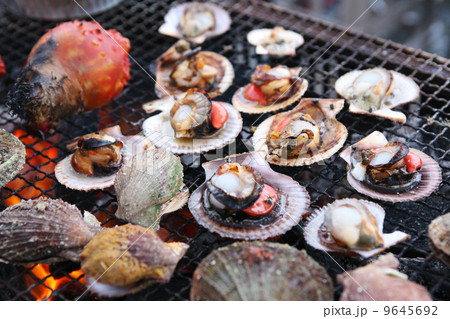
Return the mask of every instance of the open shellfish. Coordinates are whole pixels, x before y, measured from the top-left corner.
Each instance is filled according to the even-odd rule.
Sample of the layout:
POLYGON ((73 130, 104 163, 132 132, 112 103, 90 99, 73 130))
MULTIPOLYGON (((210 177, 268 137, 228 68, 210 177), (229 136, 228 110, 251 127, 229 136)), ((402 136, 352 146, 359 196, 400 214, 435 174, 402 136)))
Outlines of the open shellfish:
POLYGON ((394 107, 411 102, 419 97, 420 90, 417 84, 410 78, 400 73, 380 68, 374 68, 372 69, 354 71, 347 73, 338 79, 335 84, 335 89, 337 93, 346 99, 350 105, 349 111, 354 113, 371 115, 389 119, 396 122, 405 123, 406 119, 406 115, 398 111, 392 111, 394 107))
POLYGON ((179 261, 183 257, 189 246, 180 242, 165 243, 152 231, 143 227, 128 224, 123 226, 107 229, 94 237, 86 246, 80 256, 82 269, 85 273, 89 289, 98 295, 110 297, 116 297, 134 293, 156 283, 168 283, 179 261))
POLYGON ((82 215, 78 208, 59 199, 55 200, 42 198, 37 200, 28 200, 9 207, 0 213, 0 261, 7 263, 23 264, 42 263, 51 263, 66 260, 79 261, 79 254, 92 237, 101 230, 99 226, 93 226, 84 220, 82 215))
POLYGON ((377 199, 394 202, 413 201, 429 196, 434 190, 438 188, 442 180, 441 170, 438 164, 429 156, 400 142, 388 142, 382 133, 376 131, 344 150, 340 155, 349 165, 347 176, 348 183, 359 192, 366 195, 377 199))
POLYGON ((414 282, 407 280, 407 276, 397 270, 399 262, 392 253, 388 253, 379 257, 373 262, 365 266, 337 275, 337 281, 343 285, 343 291, 340 297, 340 301, 433 301, 427 290, 422 286, 414 282))
POLYGON ((165 35, 177 38, 183 38, 199 44, 203 43, 207 38, 217 36, 226 32, 230 27, 231 23, 231 19, 228 13, 221 7, 212 3, 207 3, 192 2, 188 3, 180 4, 170 9, 164 18, 164 24, 159 28, 158 32, 165 35))
POLYGON ((333 288, 331 279, 324 268, 307 255, 304 250, 300 251, 295 248, 285 244, 265 242, 237 242, 231 245, 215 250, 203 259, 194 273, 191 291, 191 300, 236 301, 272 301, 277 300, 281 301, 298 300, 308 301, 319 300, 324 301, 333 299, 333 288))
POLYGON ((247 35, 247 39, 249 43, 256 47, 256 53, 262 55, 291 56, 295 55, 295 50, 304 43, 304 38, 299 34, 290 30, 286 30, 282 27, 278 26, 272 29, 258 29, 250 31, 247 35))
POLYGON ((253 143, 255 150, 262 151, 267 155, 266 160, 270 163, 283 166, 297 166, 308 165, 329 158, 341 148, 345 141, 348 135, 346 127, 335 118, 337 114, 341 111, 344 105, 344 100, 338 99, 310 99, 304 98, 300 102, 293 110, 277 114, 267 119, 260 124, 253 135, 253 143))
POLYGON ((157 146, 177 154, 201 153, 220 148, 232 142, 239 134, 242 128, 242 119, 240 113, 231 105, 225 102, 211 101, 209 96, 205 92, 190 89, 187 93, 176 100, 168 99, 163 102, 159 100, 145 104, 144 109, 148 112, 159 110, 162 112, 145 120, 143 124, 143 130, 145 135, 157 146))
POLYGON ((0 128, 0 187, 4 186, 16 176, 22 168, 25 163, 25 159, 26 155, 25 145, 16 137, 10 133, 0 128))
POLYGON ((183 183, 183 168, 179 158, 164 149, 152 149, 134 156, 125 164, 121 168, 117 174, 114 186, 117 194, 118 206, 116 217, 155 230, 159 229, 159 222, 162 215, 179 209, 185 205, 189 196, 189 192, 183 183))
POLYGON ((211 161, 203 164, 206 175, 206 181, 196 190, 192 194, 188 203, 190 211, 199 224, 223 237, 250 240, 265 239, 277 236, 285 233, 298 223, 307 212, 310 200, 309 195, 305 188, 288 176, 273 171, 265 160, 263 154, 259 152, 252 152, 227 157, 223 159, 211 161))
POLYGON ((251 78, 251 83, 238 89, 234 94, 232 99, 232 103, 240 112, 252 114, 257 114, 276 111, 287 107, 302 97, 308 86, 307 80, 299 77, 300 68, 291 68, 281 65, 272 68, 268 65, 258 65, 251 78))
POLYGON ((338 200, 314 212, 308 219, 307 225, 304 229, 306 242, 313 247, 320 250, 350 255, 359 255, 367 258, 380 253, 389 247, 409 238, 409 235, 399 231, 388 234, 383 233, 383 223, 385 215, 384 209, 380 206, 374 203, 369 201, 347 198, 347 199, 338 200))
POLYGON ((88 134, 79 138, 75 142, 68 145, 68 149, 75 149, 74 153, 68 156, 57 164, 55 168, 55 175, 58 181, 67 187, 73 189, 85 191, 97 189, 103 189, 113 186, 118 169, 133 155, 154 147, 150 140, 143 136, 123 136, 119 126, 113 126, 100 131, 101 132, 88 134))
POLYGON ((436 257, 443 261, 446 265, 450 266, 450 213, 446 213, 433 220, 428 227, 428 231, 429 243, 436 257))
POLYGON ((192 51, 189 43, 184 40, 180 40, 171 47, 157 60, 156 71, 156 78, 155 91, 158 97, 174 96, 184 93, 189 89, 196 88, 206 91, 212 98, 222 94, 229 88, 233 81, 234 77, 234 70, 232 65, 228 59, 217 53, 208 51, 201 51, 200 46, 192 51))

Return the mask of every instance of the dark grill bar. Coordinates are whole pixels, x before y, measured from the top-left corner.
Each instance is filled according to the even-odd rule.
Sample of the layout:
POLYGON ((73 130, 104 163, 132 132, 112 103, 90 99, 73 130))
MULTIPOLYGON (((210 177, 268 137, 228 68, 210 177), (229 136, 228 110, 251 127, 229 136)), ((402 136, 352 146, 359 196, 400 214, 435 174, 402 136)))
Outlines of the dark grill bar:
MULTIPOLYGON (((341 36, 345 28, 329 24, 298 13, 290 12, 259 1, 219 1, 229 12, 233 20, 231 30, 220 37, 208 40, 201 46, 206 50, 218 52, 228 58, 235 67, 236 77, 231 88, 220 98, 229 103, 235 90, 247 83, 254 68, 258 63, 283 64, 291 67, 301 65, 307 71, 304 76, 310 83, 305 97, 337 98, 334 83, 338 77, 349 71, 379 66, 400 72, 414 79, 421 89, 420 100, 401 107, 408 119, 404 125, 384 119, 349 114, 346 107, 337 117, 348 128, 349 136, 344 148, 375 130, 382 131, 389 140, 399 140, 432 156, 443 169, 443 181, 439 189, 426 199, 407 203, 380 203, 386 210, 385 228, 387 232, 401 230, 411 235, 411 239, 388 250, 401 260, 400 270, 408 275, 409 279, 424 285, 436 300, 450 300, 450 283, 448 267, 433 257, 428 245, 427 228, 432 220, 450 209, 450 153, 450 60, 361 33, 350 31, 341 36), (253 29, 277 25, 299 32, 305 37, 305 42, 294 57, 279 58, 255 55, 254 49, 246 40, 247 33, 253 29)), ((18 190, 6 187, 1 190, 1 211, 13 200, 13 195, 25 200, 27 191, 34 187, 34 198, 42 195, 62 199, 92 213, 107 227, 125 223, 114 217, 116 202, 114 190, 83 192, 70 190, 56 182, 53 172, 47 168, 66 156, 65 143, 72 138, 106 127, 119 124, 125 134, 138 133, 146 115, 141 107, 143 103, 157 98, 154 92, 154 83, 137 64, 138 63, 149 73, 157 57, 176 41, 156 32, 173 1, 141 1, 125 0, 115 8, 93 17, 107 29, 115 28, 131 40, 131 54, 137 63, 132 62, 131 79, 123 93, 111 103, 98 110, 75 116, 61 122, 54 132, 46 137, 47 144, 42 144, 42 137, 34 138, 28 134, 25 123, 8 112, 4 105, 0 105, 0 127, 12 132, 23 130, 22 142, 28 141, 27 150, 30 167, 17 178, 21 186, 18 190), (57 158, 50 157, 53 151, 57 151, 57 158), (50 187, 42 187, 47 180, 50 187)), ((160 235, 167 240, 177 240, 189 243, 190 249, 180 263, 170 283, 150 287, 139 293, 122 298, 126 300, 188 300, 193 272, 200 261, 215 248, 229 244, 230 240, 220 238, 198 225, 186 208, 162 218, 160 235)), ((32 268, 0 264, 0 300, 34 300, 41 291, 41 299, 72 300, 84 292, 83 275, 78 274, 79 265, 68 262, 50 265, 46 277, 38 278, 32 268)), ((0 53, 7 67, 7 73, 0 81, 0 98, 3 103, 6 93, 14 81, 32 46, 46 30, 55 26, 57 22, 45 22, 19 16, 1 7, 0 18, 0 53)), ((336 154, 328 160, 308 166, 296 168, 274 167, 276 171, 289 175, 306 187, 311 197, 311 211, 337 199, 346 197, 365 198, 347 184, 345 163, 336 154)), ((325 267, 334 280, 337 274, 366 264, 370 261, 354 257, 330 257, 307 246, 303 238, 302 223, 277 240, 307 251, 316 260, 325 267)), ((193 192, 204 180, 204 174, 200 164, 208 160, 203 154, 199 159, 184 155, 182 159, 186 183, 193 192)), ((235 153, 248 152, 245 141, 251 137, 251 127, 259 124, 271 114, 260 117, 243 114, 244 128, 236 142, 235 153)), ((101 299, 86 292, 82 300, 101 299)), ((223 156, 235 151, 232 145, 223 150, 223 156)), ((341 289, 335 282, 335 296, 339 297, 341 289)))

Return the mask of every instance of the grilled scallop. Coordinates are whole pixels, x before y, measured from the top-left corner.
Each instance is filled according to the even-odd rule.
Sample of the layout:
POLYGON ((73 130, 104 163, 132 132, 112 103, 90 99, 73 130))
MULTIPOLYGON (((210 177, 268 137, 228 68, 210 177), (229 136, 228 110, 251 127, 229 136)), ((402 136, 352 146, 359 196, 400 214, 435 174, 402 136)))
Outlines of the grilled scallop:
POLYGON ((118 125, 103 130, 97 133, 92 133, 81 137, 74 142, 68 145, 68 149, 74 149, 74 153, 70 155, 58 163, 55 168, 55 176, 59 182, 69 188, 78 190, 87 191, 97 189, 103 189, 113 186, 117 172, 121 166, 135 154, 145 151, 154 147, 150 140, 143 136, 123 136, 118 125))
POLYGON ((382 207, 372 202, 348 198, 336 201, 316 211, 309 217, 305 230, 305 238, 309 245, 320 250, 342 254, 351 255, 359 255, 367 258, 380 253, 389 247, 409 238, 409 235, 399 231, 388 234, 383 234, 383 224, 385 213, 382 207))
POLYGON ((305 98, 291 111, 280 113, 267 119, 260 124, 253 135, 253 143, 255 150, 265 152, 268 163, 284 166, 297 166, 308 165, 329 158, 341 148, 347 137, 347 130, 343 124, 337 121, 335 117, 342 109, 344 105, 344 101, 339 99, 307 99, 305 98))
POLYGON ((22 168, 25 163, 25 159, 26 155, 25 145, 16 137, 8 132, 0 128, 0 187, 4 186, 17 175, 22 168))
POLYGON ((300 251, 282 243, 258 242, 237 242, 231 245, 215 250, 203 259, 194 273, 191 291, 191 300, 195 301, 199 300, 220 301, 260 301, 319 300, 324 301, 333 299, 333 288, 331 279, 324 268, 307 255, 304 250, 300 251))
POLYGON ((441 216, 440 216, 432 221, 428 228, 429 243, 436 257, 443 261, 446 265, 450 266, 450 213, 447 213, 441 216))
POLYGON ((191 2, 178 5, 170 9, 164 19, 164 24, 158 29, 159 33, 173 37, 186 39, 192 42, 202 44, 207 38, 217 36, 226 32, 230 27, 231 23, 231 19, 228 13, 222 8, 212 3, 205 3, 191 2))
POLYGON ((405 123, 406 119, 406 115, 398 111, 391 110, 400 105, 408 103, 418 98, 420 90, 416 83, 411 79, 400 73, 380 68, 374 68, 365 70, 349 72, 338 79, 335 84, 335 89, 339 95, 345 98, 350 105, 349 112, 370 115, 386 118, 396 122, 405 123))
POLYGON ((438 188, 442 179, 440 166, 431 158, 427 155, 400 142, 388 142, 382 133, 375 131, 360 141, 344 150, 340 155, 348 164, 347 180, 351 186, 361 193, 376 199, 394 202, 413 201, 429 196, 432 192, 438 188))
POLYGON ((262 55, 291 56, 295 55, 295 50, 304 43, 303 37, 297 33, 278 26, 272 29, 259 29, 253 30, 247 34, 247 39, 249 43, 256 47, 256 53, 262 55))

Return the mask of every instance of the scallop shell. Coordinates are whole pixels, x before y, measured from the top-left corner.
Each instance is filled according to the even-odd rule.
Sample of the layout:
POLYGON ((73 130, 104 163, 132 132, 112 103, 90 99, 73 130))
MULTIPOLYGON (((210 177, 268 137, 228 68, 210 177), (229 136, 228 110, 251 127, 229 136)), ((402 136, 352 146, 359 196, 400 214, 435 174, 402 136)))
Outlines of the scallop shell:
POLYGON ((349 198, 345 198, 334 202, 325 206, 318 210, 315 210, 313 214, 308 218, 307 223, 304 229, 305 238, 308 244, 316 249, 328 252, 333 252, 348 255, 359 255, 365 258, 371 257, 380 253, 391 246, 408 239, 409 235, 400 231, 396 231, 388 234, 383 233, 383 224, 385 216, 385 212, 383 208, 377 204, 369 201, 349 198), (320 242, 319 233, 319 227, 323 224, 325 212, 337 204, 346 203, 350 203, 354 202, 358 202, 366 206, 377 221, 377 225, 378 231, 382 237, 384 242, 384 247, 373 249, 368 251, 364 250, 352 250, 344 248, 336 249, 325 246, 320 242))
POLYGON ((117 174, 114 186, 117 194, 118 206, 116 217, 155 230, 159 229, 159 222, 162 215, 176 210, 182 207, 186 204, 189 193, 187 189, 183 184, 183 168, 179 158, 164 149, 153 149, 136 155, 129 161, 122 166, 117 174))
POLYGON ((371 264, 338 275, 337 280, 343 287, 343 291, 340 297, 340 301, 432 301, 431 296, 425 288, 414 282, 407 280, 407 276, 398 271, 399 262, 391 252, 381 256, 371 264))
POLYGON ((304 187, 300 185, 290 177, 286 175, 274 172, 269 165, 264 159, 264 155, 260 152, 252 152, 236 155, 234 155, 202 164, 206 174, 206 181, 210 179, 217 170, 219 166, 229 161, 235 162, 252 168, 261 175, 265 183, 266 183, 278 191, 282 190, 286 198, 284 205, 281 209, 284 211, 284 215, 276 220, 274 223, 258 227, 238 228, 222 225, 210 218, 205 212, 203 205, 203 193, 206 186, 206 182, 202 184, 199 188, 192 193, 188 203, 191 212, 197 222, 212 232, 216 233, 223 237, 248 240, 262 240, 284 234, 299 222, 307 212, 309 206, 310 200, 309 194, 304 187))
MULTIPOLYGON (((231 19, 227 11, 226 11, 221 7, 212 3, 203 3, 201 4, 207 6, 214 12, 216 24, 214 29, 204 33, 196 37, 192 38, 185 38, 192 42, 200 44, 204 42, 207 38, 214 37, 222 34, 228 31, 230 27, 231 23, 231 19)), ((198 2, 191 2, 178 5, 170 9, 164 18, 164 22, 158 30, 159 33, 169 36, 181 39, 185 37, 180 32, 179 26, 179 22, 186 8, 194 4, 198 4, 198 2)))
POLYGON ((430 240, 429 244, 436 256, 438 258, 443 261, 446 265, 450 266, 450 213, 446 213, 445 215, 440 216, 432 221, 428 228, 428 236, 430 240))
MULTIPOLYGON (((223 56, 217 53, 209 51, 201 51, 196 54, 204 59, 205 63, 214 67, 219 71, 216 79, 217 81, 217 86, 216 90, 207 92, 210 97, 213 98, 222 94, 230 87, 234 79, 234 70, 230 61, 223 56)), ((158 59, 156 69, 156 77, 155 90, 156 94, 159 98, 163 98, 167 96, 174 96, 176 97, 182 94, 186 92, 173 85, 170 76, 176 62, 165 62, 161 59, 158 59)), ((176 43, 172 48, 177 45, 176 43)))
POLYGON ((270 163, 282 166, 298 166, 309 165, 316 162, 327 159, 337 152, 343 146, 348 135, 347 128, 334 117, 341 111, 344 105, 344 100, 338 99, 318 99, 303 98, 300 102, 293 110, 286 112, 280 113, 269 118, 262 122, 257 128, 253 136, 253 143, 255 150, 264 152, 267 156, 266 160, 270 163), (313 119, 321 128, 321 145, 320 149, 313 153, 306 153, 292 159, 282 158, 270 155, 267 143, 267 138, 269 134, 273 123, 295 112, 301 112, 310 115, 313 119))
POLYGON ((215 250, 203 259, 194 273, 191 291, 191 300, 234 301, 266 301, 277 300, 281 301, 298 300, 319 300, 324 301, 333 299, 333 288, 331 279, 324 268, 307 255, 304 250, 300 250, 285 244, 265 242, 237 242, 231 245, 215 250))
MULTIPOLYGON (((396 194, 383 193, 375 190, 355 179, 349 171, 347 173, 347 180, 352 187, 360 193, 368 196, 372 198, 392 202, 400 202, 413 201, 430 196, 439 186, 442 180, 442 176, 441 169, 438 164, 431 157, 420 151, 410 147, 409 151, 420 157, 422 161, 422 166, 421 170, 422 178, 419 184, 412 189, 411 190, 396 194)), ((348 147, 340 153, 340 157, 343 158, 350 166, 350 159, 352 148, 354 146, 358 150, 382 147, 388 143, 388 142, 382 133, 378 131, 374 131, 369 135, 353 145, 348 147)))
POLYGON ((179 260, 183 257, 189 246, 180 242, 165 243, 152 231, 143 227, 128 224, 126 225, 107 229, 96 236, 87 244, 80 256, 82 269, 86 275, 86 280, 91 291, 101 296, 116 297, 137 292, 152 284, 169 282, 179 260))
POLYGON ((406 121, 406 115, 401 112, 392 110, 392 108, 408 103, 417 99, 420 93, 420 89, 414 81, 408 77, 395 71, 390 71, 394 80, 394 86, 391 99, 389 99, 389 106, 384 101, 380 109, 370 113, 370 112, 363 110, 351 102, 351 97, 346 92, 360 74, 367 70, 359 70, 357 71, 353 71, 345 74, 338 79, 335 84, 335 89, 337 93, 347 100, 350 105, 349 111, 353 113, 375 116, 389 119, 396 122, 405 123, 406 121))
POLYGON ((67 203, 59 199, 42 199, 23 201, 16 205, 9 207, 0 213, 0 261, 7 263, 23 264, 42 263, 51 263, 66 260, 78 261, 78 255, 93 236, 101 230, 98 226, 91 226, 83 220, 81 213, 76 206, 67 203))
POLYGON ((257 29, 250 31, 247 35, 247 39, 249 43, 256 47, 256 53, 260 55, 293 56, 296 54, 295 50, 304 43, 304 39, 302 35, 293 31, 285 30, 279 31, 278 36, 284 42, 290 42, 289 48, 285 48, 285 51, 280 52, 275 50, 268 49, 262 44, 266 43, 266 39, 270 38, 272 33, 275 29, 262 28, 264 29, 257 29))
POLYGON ((219 102, 225 107, 228 112, 228 119, 224 127, 211 137, 190 139, 184 138, 175 138, 175 133, 170 123, 169 113, 174 100, 171 98, 167 98, 148 103, 143 107, 147 111, 163 110, 163 112, 144 121, 143 126, 143 133, 158 147, 163 148, 175 154, 193 154, 206 152, 214 149, 218 149, 232 143, 242 130, 242 118, 239 112, 231 105, 224 102, 219 102))
POLYGON ((26 153, 25 146, 17 137, 6 131, 0 128, 0 187, 4 186, 16 176, 22 168, 25 163, 26 153))
MULTIPOLYGON (((292 104, 301 98, 306 91, 308 86, 308 81, 302 78, 298 78, 301 82, 300 87, 294 95, 287 99, 279 102, 274 103, 270 105, 262 105, 257 102, 248 100, 245 97, 245 93, 250 84, 240 88, 235 92, 232 99, 232 103, 235 108, 241 112, 251 114, 260 114, 264 113, 277 111, 285 108, 292 104)), ((291 73, 298 77, 301 68, 291 68, 291 73)))
MULTIPOLYGON (((55 176, 59 182, 69 188, 77 190, 86 191, 100 189, 104 189, 113 186, 116 174, 112 174, 107 176, 91 176, 79 173, 72 168, 71 161, 73 154, 71 154, 59 162, 58 163, 55 168, 55 176)), ((131 158, 135 154, 154 148, 154 146, 148 138, 139 135, 131 136, 125 136, 121 133, 120 126, 117 125, 100 131, 101 132, 109 135, 123 142, 122 154, 125 162, 131 158)), ((76 142, 80 138, 78 138, 67 145, 68 150, 72 150, 76 148, 76 142)))

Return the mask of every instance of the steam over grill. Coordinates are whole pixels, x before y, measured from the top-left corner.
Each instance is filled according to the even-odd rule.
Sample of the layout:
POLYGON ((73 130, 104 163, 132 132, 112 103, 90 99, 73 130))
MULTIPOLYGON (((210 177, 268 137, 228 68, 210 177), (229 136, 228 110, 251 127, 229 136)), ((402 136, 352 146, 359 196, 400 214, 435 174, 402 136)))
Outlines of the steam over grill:
MULTIPOLYGON (((305 96, 335 98, 334 83, 338 77, 349 71, 379 66, 400 72, 412 78, 421 86, 421 100, 400 108, 407 116, 407 122, 403 125, 383 119, 352 114, 345 109, 338 116, 338 120, 348 127, 349 136, 344 148, 375 130, 383 131, 389 140, 399 140, 432 156, 442 168, 444 181, 436 192, 425 200, 403 203, 379 203, 386 209, 385 232, 400 230, 411 235, 411 239, 390 249, 400 260, 400 270, 408 275, 410 279, 424 285, 436 299, 450 300, 450 283, 448 267, 432 257, 428 244, 427 227, 432 220, 450 209, 450 151, 450 60, 364 34, 349 31, 327 50, 345 29, 256 1, 224 0, 219 3, 229 11, 233 21, 231 30, 220 37, 207 40, 202 47, 206 50, 221 53, 233 63, 236 73, 235 84, 219 99, 230 103, 233 92, 248 82, 254 68, 260 63, 275 65, 303 66, 310 84, 305 96), (305 44, 297 50, 297 56, 281 58, 256 55, 252 46, 246 41, 246 34, 254 28, 271 27, 279 25, 300 33, 305 37, 305 44)), ((114 190, 84 192, 72 191, 56 182, 51 166, 66 156, 65 142, 77 136, 119 123, 125 134, 138 133, 146 115, 140 104, 156 98, 153 80, 146 74, 157 57, 176 41, 156 32, 173 1, 125 0, 119 6, 95 17, 106 29, 114 28, 131 40, 133 60, 129 85, 119 97, 99 110, 75 116, 61 122, 53 134, 46 137, 47 144, 27 134, 27 126, 19 119, 11 116, 5 107, 1 104, 0 127, 22 136, 22 141, 27 144, 29 167, 18 178, 16 185, 20 188, 5 187, 1 193, 1 210, 14 202, 14 195, 21 199, 43 195, 62 199, 94 214, 106 227, 122 223, 114 217, 116 203, 114 190)), ((188 243, 191 247, 180 263, 170 283, 150 287, 139 293, 123 298, 130 300, 188 300, 194 268, 211 250, 232 242, 219 238, 199 226, 186 209, 163 217, 160 234, 169 241, 174 239, 188 243)), ((61 263, 49 266, 19 267, 0 263, 0 300, 56 299, 61 300, 73 300, 84 291, 83 277, 77 264, 61 263)), ((44 22, 16 16, 1 8, 0 17, 0 54, 5 62, 8 73, 1 79, 0 88, 2 102, 33 45, 46 30, 55 26, 56 22, 44 22)), ((365 198, 347 184, 345 163, 335 154, 332 158, 310 166, 297 168, 273 167, 276 171, 289 175, 306 187, 311 196, 311 210, 320 207, 336 199, 346 197, 365 198)), ((277 240, 307 251, 312 257, 325 267, 333 278, 344 269, 353 269, 369 262, 358 258, 342 257, 334 258, 343 268, 322 252, 318 252, 307 246, 303 238, 302 223, 277 240)), ((200 164, 211 159, 214 151, 200 157, 181 156, 185 169, 185 183, 193 192, 204 180, 204 174, 200 164)), ((233 153, 246 153, 251 126, 259 124, 271 114, 260 117, 243 114, 244 128, 234 145, 225 148, 220 157, 233 153)), ((88 292, 82 299, 95 299, 88 292)), ((339 297, 340 289, 337 284, 335 294, 339 297)))

